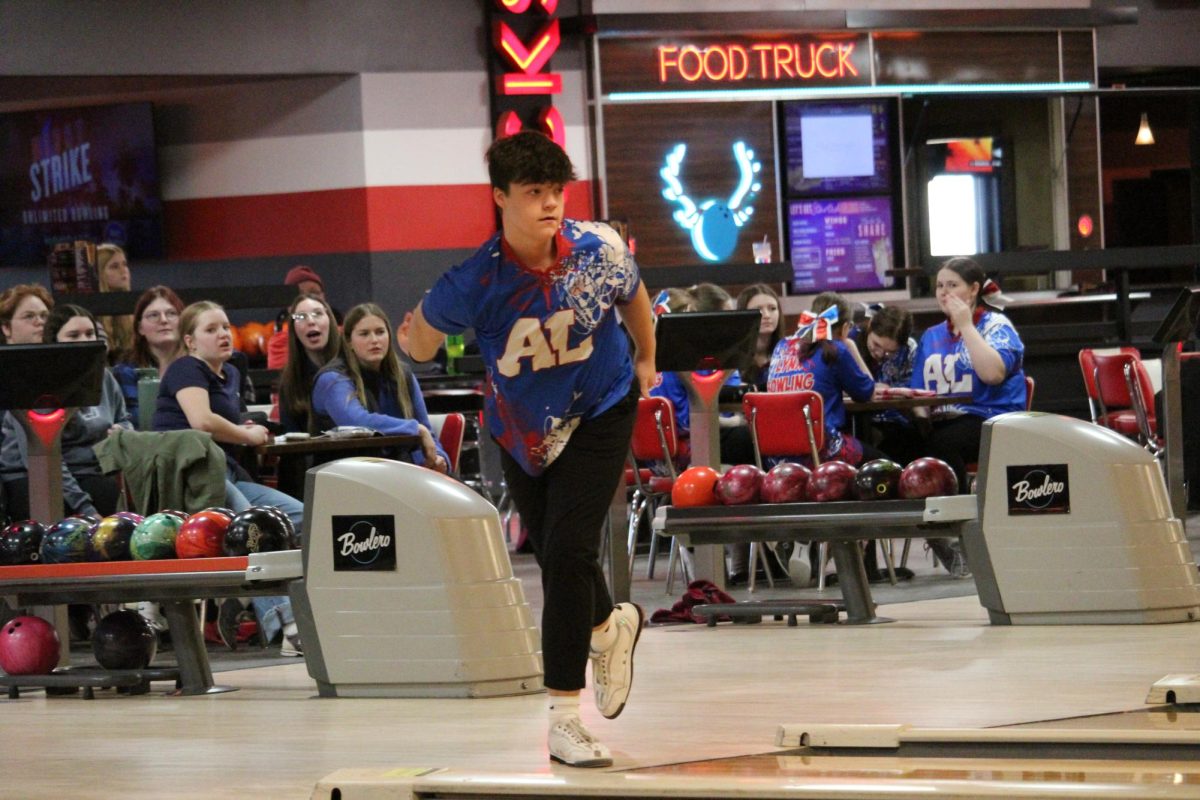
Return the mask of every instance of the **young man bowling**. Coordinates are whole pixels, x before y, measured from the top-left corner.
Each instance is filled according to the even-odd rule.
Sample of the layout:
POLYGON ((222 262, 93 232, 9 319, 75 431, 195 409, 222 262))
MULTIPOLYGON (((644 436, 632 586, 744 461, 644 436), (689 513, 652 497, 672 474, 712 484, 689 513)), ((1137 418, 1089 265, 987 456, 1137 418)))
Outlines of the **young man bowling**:
POLYGON ((655 377, 653 325, 649 299, 631 254, 616 232, 604 224, 563 219, 564 186, 575 177, 571 161, 560 147, 541 133, 523 132, 494 142, 487 154, 493 198, 501 214, 502 230, 466 261, 445 273, 414 311, 409 350, 414 360, 432 359, 445 336, 473 328, 489 374, 485 413, 501 452, 505 480, 528 532, 541 570, 544 595, 542 645, 549 704, 549 755, 552 760, 578 767, 610 766, 612 754, 580 723, 579 698, 590 659, 596 707, 605 718, 615 718, 624 708, 633 679, 633 654, 645 618, 634 603, 613 604, 600 567, 600 534, 611 499, 622 479, 639 397, 647 394, 655 377), (617 307, 636 350, 633 356, 615 313, 617 307))

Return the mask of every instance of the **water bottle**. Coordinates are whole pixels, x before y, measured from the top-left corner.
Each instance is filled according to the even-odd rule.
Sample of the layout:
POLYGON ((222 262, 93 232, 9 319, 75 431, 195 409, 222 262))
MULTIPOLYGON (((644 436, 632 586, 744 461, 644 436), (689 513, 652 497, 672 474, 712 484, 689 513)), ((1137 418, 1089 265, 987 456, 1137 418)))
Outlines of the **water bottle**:
POLYGON ((463 357, 465 350, 464 337, 460 334, 447 336, 446 342, 447 364, 447 373, 453 375, 457 374, 457 360, 463 357))

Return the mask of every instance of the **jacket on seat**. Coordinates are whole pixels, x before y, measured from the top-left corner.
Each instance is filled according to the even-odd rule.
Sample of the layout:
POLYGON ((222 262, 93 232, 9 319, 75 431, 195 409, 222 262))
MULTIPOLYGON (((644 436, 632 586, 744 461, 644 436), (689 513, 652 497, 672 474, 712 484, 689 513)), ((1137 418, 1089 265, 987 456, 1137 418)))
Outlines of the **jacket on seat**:
POLYGON ((113 433, 93 447, 104 473, 121 471, 137 512, 143 514, 171 508, 192 513, 208 507, 225 505, 226 460, 224 452, 208 433, 194 430, 155 432, 122 430, 113 433))

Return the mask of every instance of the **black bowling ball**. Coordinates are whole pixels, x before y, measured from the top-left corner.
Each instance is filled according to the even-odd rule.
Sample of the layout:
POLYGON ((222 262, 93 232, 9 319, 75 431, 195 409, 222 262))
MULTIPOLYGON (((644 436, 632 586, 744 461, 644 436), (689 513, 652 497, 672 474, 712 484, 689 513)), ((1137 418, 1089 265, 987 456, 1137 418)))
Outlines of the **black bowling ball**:
POLYGON ((120 610, 106 615, 97 625, 92 636, 93 653, 100 666, 112 670, 125 670, 146 668, 157 654, 157 639, 148 622, 136 612, 129 610, 120 610))
POLYGON ((291 549, 294 536, 293 526, 287 516, 270 507, 253 507, 235 515, 225 533, 223 545, 223 551, 226 556, 242 556, 252 553, 268 552, 291 549))
POLYGON ((7 525, 0 533, 0 565, 17 565, 40 563, 40 549, 45 529, 39 522, 32 520, 24 520, 7 525))

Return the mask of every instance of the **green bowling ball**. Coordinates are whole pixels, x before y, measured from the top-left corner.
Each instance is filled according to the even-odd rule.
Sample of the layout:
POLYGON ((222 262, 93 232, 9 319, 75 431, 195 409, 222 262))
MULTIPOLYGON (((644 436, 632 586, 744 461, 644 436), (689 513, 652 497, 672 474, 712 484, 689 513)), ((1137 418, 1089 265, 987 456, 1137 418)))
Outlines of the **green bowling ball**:
POLYGON ((170 513, 156 513, 147 517, 135 527, 130 539, 130 554, 134 560, 168 559, 176 557, 175 544, 182 520, 170 513))

